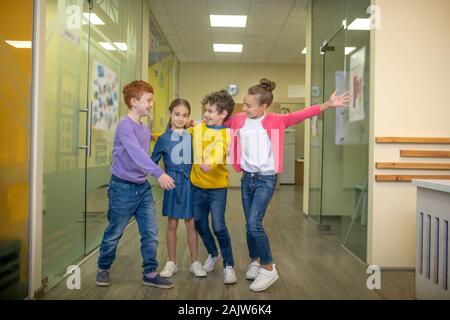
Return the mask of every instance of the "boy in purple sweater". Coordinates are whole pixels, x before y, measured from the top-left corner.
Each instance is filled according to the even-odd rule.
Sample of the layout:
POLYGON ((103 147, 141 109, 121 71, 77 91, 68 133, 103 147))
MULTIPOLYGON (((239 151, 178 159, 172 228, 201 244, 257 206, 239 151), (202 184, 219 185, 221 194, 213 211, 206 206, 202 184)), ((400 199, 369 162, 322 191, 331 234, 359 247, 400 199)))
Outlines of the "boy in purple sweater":
POLYGON ((148 127, 141 123, 141 117, 148 116, 153 104, 153 89, 150 84, 143 81, 135 81, 124 87, 123 92, 125 102, 129 109, 128 115, 119 122, 116 129, 113 147, 113 153, 112 175, 109 185, 108 193, 109 201, 108 219, 109 223, 104 233, 100 248, 100 255, 98 261, 98 271, 96 281, 97 286, 110 286, 109 271, 115 258, 117 246, 125 228, 130 220, 134 215, 141 237, 141 253, 143 260, 143 284, 163 288, 172 288, 174 284, 163 278, 156 272, 158 264, 156 259, 157 251, 157 224, 151 188, 147 180, 147 174, 153 175, 163 190, 170 190, 176 188, 173 179, 163 172, 161 168, 152 161, 148 153, 149 149, 149 139, 150 133, 148 127))

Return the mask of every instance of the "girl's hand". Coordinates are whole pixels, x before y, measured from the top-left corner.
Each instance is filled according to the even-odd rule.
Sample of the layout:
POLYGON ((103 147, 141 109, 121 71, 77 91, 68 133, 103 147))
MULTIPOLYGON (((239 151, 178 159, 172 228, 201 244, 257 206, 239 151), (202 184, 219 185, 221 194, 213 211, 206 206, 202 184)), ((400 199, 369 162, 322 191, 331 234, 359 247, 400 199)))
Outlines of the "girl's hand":
POLYGON ((206 173, 212 169, 212 165, 207 163, 203 163, 200 165, 200 169, 205 173, 206 173))
POLYGON ((165 173, 163 173, 157 180, 160 186, 163 190, 170 190, 175 189, 175 185, 174 181, 170 176, 165 173))
POLYGON ((352 99, 352 98, 349 91, 345 92, 341 95, 340 96, 336 96, 336 91, 337 91, 336 89, 330 97, 329 100, 330 107, 337 107, 348 106, 352 99))

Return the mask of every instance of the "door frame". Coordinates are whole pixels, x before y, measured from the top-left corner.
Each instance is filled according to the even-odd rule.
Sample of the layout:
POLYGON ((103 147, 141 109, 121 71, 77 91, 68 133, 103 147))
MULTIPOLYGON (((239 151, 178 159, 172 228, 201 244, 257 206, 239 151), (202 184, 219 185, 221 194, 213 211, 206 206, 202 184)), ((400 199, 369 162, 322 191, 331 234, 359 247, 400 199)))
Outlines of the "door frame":
POLYGON ((45 93, 45 80, 44 75, 45 63, 46 5, 46 1, 33 0, 33 17, 32 76, 31 99, 30 157, 29 221, 29 238, 28 289, 28 299, 36 299, 43 292, 42 277, 42 254, 43 250, 42 246, 43 230, 43 183, 44 161, 44 129, 45 105, 44 101, 45 93))

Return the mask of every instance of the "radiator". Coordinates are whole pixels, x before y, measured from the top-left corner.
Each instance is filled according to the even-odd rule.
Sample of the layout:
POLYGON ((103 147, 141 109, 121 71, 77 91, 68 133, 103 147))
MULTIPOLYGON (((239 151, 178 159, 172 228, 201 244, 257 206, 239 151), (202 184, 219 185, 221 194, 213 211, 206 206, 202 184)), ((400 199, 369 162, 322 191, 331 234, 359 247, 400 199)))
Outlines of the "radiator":
POLYGON ((417 234, 416 257, 416 270, 415 274, 416 286, 416 297, 419 299, 450 299, 449 276, 450 276, 449 255, 449 232, 450 210, 450 192, 445 192, 446 188, 434 189, 426 188, 431 185, 421 184, 417 182, 418 189, 417 196, 417 234))

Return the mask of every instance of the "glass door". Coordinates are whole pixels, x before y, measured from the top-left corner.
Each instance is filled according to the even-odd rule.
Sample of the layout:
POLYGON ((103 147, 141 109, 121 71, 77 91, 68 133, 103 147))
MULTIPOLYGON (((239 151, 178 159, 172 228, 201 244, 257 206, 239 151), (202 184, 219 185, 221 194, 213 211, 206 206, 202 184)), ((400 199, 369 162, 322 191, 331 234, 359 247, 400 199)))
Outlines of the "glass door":
MULTIPOLYGON (((311 138, 310 167, 309 213, 312 219, 316 222, 319 229, 324 230, 336 229, 336 226, 340 225, 340 204, 342 200, 341 195, 335 187, 335 184, 341 180, 341 142, 337 141, 336 130, 341 130, 336 119, 341 116, 342 109, 337 110, 331 109, 312 119, 310 133, 311 138)), ((345 33, 342 27, 330 40, 325 40, 316 53, 320 58, 318 65, 321 72, 315 79, 321 84, 312 90, 317 102, 326 101, 336 88, 337 83, 341 78, 345 80, 345 62, 344 53, 345 33)), ((345 89, 345 83, 341 89, 345 89)))
POLYGON ((107 223, 107 215, 108 205, 107 188, 111 174, 112 148, 115 128, 120 116, 120 102, 121 98, 120 83, 120 78, 122 59, 122 51, 127 51, 127 44, 122 41, 119 20, 122 16, 119 9, 120 3, 113 1, 97 1, 92 1, 91 12, 90 46, 89 60, 88 96, 90 112, 90 121, 88 121, 87 134, 89 138, 89 146, 86 153, 86 208, 85 212, 86 230, 86 252, 90 252, 98 246, 107 223))
POLYGON ((343 28, 321 47, 323 59, 323 101, 327 100, 336 88, 338 95, 350 89, 354 96, 352 104, 347 108, 340 108, 328 110, 322 115, 321 141, 320 196, 320 208, 318 212, 320 226, 336 235, 343 246, 347 248, 361 260, 366 261, 367 232, 368 168, 369 107, 368 99, 369 95, 368 74, 368 43, 343 28))
MULTIPOLYGON (((345 32, 345 69, 347 76, 347 82, 346 89, 354 93, 353 100, 349 107, 345 109, 342 134, 343 138, 342 149, 342 182, 343 196, 340 243, 365 263, 367 259, 368 191, 369 151, 370 113, 370 34, 369 30, 362 28, 347 28, 345 32)), ((351 25, 357 19, 368 19, 367 8, 370 4, 370 0, 347 0, 346 12, 347 24, 351 25)))
POLYGON ((338 94, 348 90, 353 94, 353 101, 348 108, 340 108, 329 110, 312 119, 311 124, 309 207, 309 215, 321 230, 326 230, 336 237, 339 242, 362 261, 366 262, 367 250, 367 230, 369 127, 370 123, 369 100, 370 93, 369 74, 370 32, 365 28, 354 22, 370 20, 366 10, 370 4, 370 0, 314 0, 312 4, 313 8, 312 36, 311 103, 317 104, 327 100, 336 88, 338 94))
POLYGON ((143 0, 120 1, 116 0, 48 0, 47 7, 46 83, 52 85, 46 85, 44 205, 44 238, 43 275, 50 280, 50 286, 64 275, 66 268, 99 246, 107 221, 108 200, 107 187, 111 174, 112 148, 116 124, 128 111, 123 101, 121 89, 128 82, 141 78, 142 60, 143 0))
MULTIPOLYGON (((322 114, 322 140, 321 197, 320 224, 334 232, 340 233, 341 218, 343 214, 344 191, 342 187, 342 148, 343 144, 341 133, 344 124, 343 113, 345 109, 335 109, 331 108, 322 114)), ((345 89, 345 32, 341 28, 332 38, 331 40, 324 43, 321 48, 323 63, 323 92, 322 100, 326 102, 338 84, 340 93, 345 89)))
POLYGON ((126 83, 139 78, 142 64, 140 60, 142 23, 142 0, 123 1, 107 0, 92 0, 91 16, 89 62, 88 94, 90 117, 86 133, 89 137, 89 147, 86 153, 86 208, 85 212, 86 230, 86 253, 92 251, 99 245, 107 224, 107 216, 108 204, 107 189, 111 173, 112 151, 115 129, 120 118, 127 114, 127 108, 123 102, 121 89, 126 83))
POLYGON ((89 35, 90 24, 86 16, 89 12, 89 3, 84 0, 67 1, 63 0, 47 0, 46 5, 46 20, 45 119, 43 221, 43 277, 47 278, 50 286, 58 281, 65 272, 68 266, 81 258, 85 254, 84 241, 85 230, 84 215, 85 210, 86 152, 87 145, 86 126, 88 116, 87 84, 89 65, 88 53, 90 44, 89 35))

